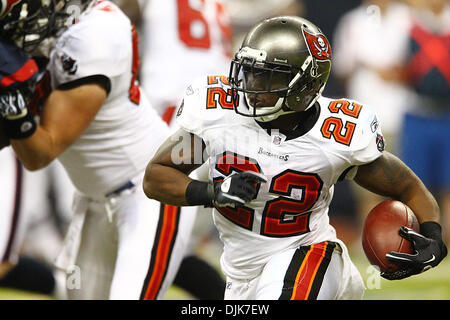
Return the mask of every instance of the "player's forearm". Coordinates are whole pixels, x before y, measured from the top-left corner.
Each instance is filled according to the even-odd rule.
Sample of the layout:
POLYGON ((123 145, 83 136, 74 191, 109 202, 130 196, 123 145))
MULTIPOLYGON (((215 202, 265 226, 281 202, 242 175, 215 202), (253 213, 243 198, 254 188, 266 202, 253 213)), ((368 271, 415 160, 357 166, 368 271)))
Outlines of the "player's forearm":
POLYGON ((412 176, 411 180, 418 180, 416 181, 411 181, 408 188, 397 198, 407 205, 414 212, 418 219, 420 223, 428 221, 432 221, 440 223, 440 210, 437 202, 432 195, 418 178, 412 176))
POLYGON ((56 157, 55 149, 53 140, 50 134, 40 126, 38 126, 35 133, 29 138, 17 140, 11 140, 11 144, 17 157, 28 170, 33 171, 41 169, 45 167, 53 161, 56 157))
POLYGON ((174 168, 160 164, 150 163, 147 167, 144 178, 143 187, 144 192, 149 198, 154 199, 167 204, 179 206, 185 206, 189 205, 186 200, 186 191, 187 187, 192 180, 184 173, 174 168))
POLYGON ((440 211, 437 202, 433 196, 418 177, 405 165, 402 164, 397 166, 397 174, 393 174, 391 179, 390 186, 394 186, 395 190, 387 194, 389 196, 406 204, 416 215, 420 223, 430 221, 440 222, 440 211))
POLYGON ((427 189, 420 179, 401 160, 386 151, 382 157, 369 164, 359 167, 357 175, 355 179, 357 183, 369 190, 378 194, 398 200, 409 206, 413 211, 419 220, 419 222, 431 221, 440 222, 440 213, 438 205, 432 194, 427 189))

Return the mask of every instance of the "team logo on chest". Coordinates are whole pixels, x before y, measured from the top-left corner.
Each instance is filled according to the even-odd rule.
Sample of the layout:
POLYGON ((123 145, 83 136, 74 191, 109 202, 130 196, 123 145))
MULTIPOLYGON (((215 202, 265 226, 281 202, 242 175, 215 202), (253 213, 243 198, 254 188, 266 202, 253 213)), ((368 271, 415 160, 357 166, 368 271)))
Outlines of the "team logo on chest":
POLYGON ((289 160, 289 155, 285 154, 277 154, 272 152, 268 150, 266 150, 262 147, 260 147, 258 151, 259 156, 260 155, 263 155, 271 158, 272 159, 285 161, 285 162, 289 160))

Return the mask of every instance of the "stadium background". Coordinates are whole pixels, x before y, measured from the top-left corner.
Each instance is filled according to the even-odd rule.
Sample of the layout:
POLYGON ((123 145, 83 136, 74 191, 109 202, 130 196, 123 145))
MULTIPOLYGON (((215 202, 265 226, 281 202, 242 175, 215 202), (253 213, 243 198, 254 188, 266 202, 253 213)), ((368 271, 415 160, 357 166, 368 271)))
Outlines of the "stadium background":
MULTIPOLYGON (((361 224, 370 207, 381 199, 365 194, 360 194, 360 190, 356 190, 348 183, 342 183, 336 187, 334 199, 330 211, 330 217, 338 232, 338 236, 348 244, 352 258, 357 266, 363 277, 366 287, 365 299, 396 299, 445 300, 450 299, 450 263, 448 257, 435 269, 429 271, 424 274, 400 281, 389 281, 382 279, 365 258, 360 242, 361 224)), ((264 17, 287 13, 301 15, 318 25, 329 39, 333 50, 343 45, 338 42, 337 30, 344 18, 352 10, 358 7, 363 9, 367 16, 366 19, 371 19, 376 23, 384 21, 378 16, 381 12, 380 8, 388 3, 401 2, 408 6, 421 1, 400 1, 376 0, 370 1, 352 0, 338 1, 316 0, 227 0, 233 24, 234 47, 238 46, 243 33, 255 22, 264 17)), ((196 229, 199 233, 204 235, 200 245, 197 249, 197 253, 219 269, 218 259, 221 253, 221 245, 208 217, 204 217, 197 222, 196 229)), ((325 96, 360 98, 356 96, 350 96, 341 73, 337 74, 335 70, 342 69, 334 63, 331 76, 324 93, 325 96)), ((25 292, 6 288, 0 288, 0 300, 13 299, 54 299, 53 297, 25 292)), ((391 152, 398 154, 401 146, 400 131, 400 121, 387 131, 388 144, 390 137, 394 142, 390 148, 391 152)), ((177 287, 173 286, 168 292, 165 299, 193 299, 190 295, 177 287)), ((399 110, 387 110, 390 114, 382 114, 381 118, 385 117, 389 118, 395 113, 401 120, 403 110, 399 106, 399 110)), ((354 43, 348 44, 354 48, 367 44, 367 39, 361 39, 361 44, 354 43)), ((386 112, 386 108, 381 111, 386 112)))

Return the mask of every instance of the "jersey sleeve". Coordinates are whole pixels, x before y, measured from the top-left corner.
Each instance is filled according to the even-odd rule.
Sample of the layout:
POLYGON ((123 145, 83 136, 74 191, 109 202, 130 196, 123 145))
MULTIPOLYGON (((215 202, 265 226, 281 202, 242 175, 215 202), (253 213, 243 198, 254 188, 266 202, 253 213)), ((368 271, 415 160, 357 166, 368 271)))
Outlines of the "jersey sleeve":
POLYGON ((52 54, 50 64, 55 88, 59 88, 68 84, 82 81, 88 79, 99 81, 105 80, 108 81, 112 78, 121 74, 130 66, 131 60, 127 58, 131 56, 129 52, 131 45, 131 23, 129 28, 123 28, 123 21, 114 23, 111 17, 107 17, 114 14, 113 13, 98 14, 71 27, 67 31, 58 41, 52 54))
POLYGON ((206 116, 205 113, 206 109, 205 100, 206 98, 204 92, 206 89, 205 83, 206 83, 204 78, 199 78, 194 80, 192 84, 188 86, 184 93, 183 100, 177 112, 176 121, 179 126, 186 131, 192 133, 201 137, 204 129, 206 116))
POLYGON ((373 161, 380 157, 385 149, 385 141, 381 130, 381 126, 374 110, 371 106, 364 105, 361 111, 356 128, 353 142, 351 146, 351 151, 350 155, 351 163, 356 166, 362 165, 373 161))

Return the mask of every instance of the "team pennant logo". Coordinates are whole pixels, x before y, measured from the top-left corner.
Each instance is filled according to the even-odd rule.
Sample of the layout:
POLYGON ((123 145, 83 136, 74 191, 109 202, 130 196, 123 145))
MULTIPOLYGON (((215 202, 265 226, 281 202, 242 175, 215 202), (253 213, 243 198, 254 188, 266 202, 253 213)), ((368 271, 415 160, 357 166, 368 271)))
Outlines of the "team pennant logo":
POLYGON ((306 41, 308 45, 310 53, 318 60, 331 60, 331 48, 328 39, 322 34, 317 35, 310 33, 303 28, 303 33, 306 41))

